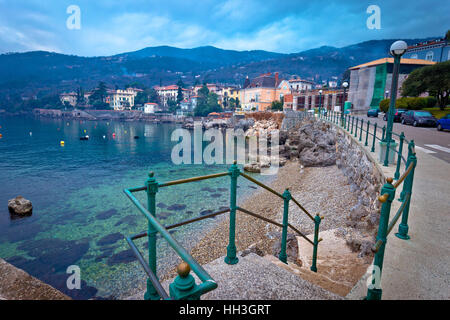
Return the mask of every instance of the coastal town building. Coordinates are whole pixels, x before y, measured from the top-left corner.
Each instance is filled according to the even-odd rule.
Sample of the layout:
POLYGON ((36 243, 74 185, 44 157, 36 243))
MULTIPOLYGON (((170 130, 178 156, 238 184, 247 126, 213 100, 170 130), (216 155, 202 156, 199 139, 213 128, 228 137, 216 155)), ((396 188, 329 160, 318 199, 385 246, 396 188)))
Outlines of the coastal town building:
POLYGON ((122 90, 123 89, 111 90, 108 91, 108 95, 105 100, 105 102, 110 104, 111 108, 115 110, 130 110, 135 105, 134 100, 139 91, 143 91, 140 89, 129 88, 122 90))
POLYGON ((291 88, 288 81, 279 79, 279 75, 277 71, 273 76, 271 73, 262 74, 256 78, 252 79, 248 85, 239 91, 239 100, 244 111, 265 111, 271 108, 272 101, 281 101, 284 95, 291 93, 291 88))
MULTIPOLYGON (((168 86, 158 86, 154 87, 154 88, 159 96, 162 107, 167 108, 168 106, 168 101, 171 100, 175 101, 177 100, 178 92, 178 86, 176 85, 170 85, 168 86)), ((191 92, 189 89, 182 88, 183 95, 183 99, 189 99, 191 92)))
MULTIPOLYGON (((349 100, 353 105, 354 111, 364 111, 373 108, 379 107, 380 102, 385 98, 390 96, 389 89, 390 91, 392 80, 393 66, 394 58, 383 58, 358 65, 350 68, 350 77, 349 100)), ((412 71, 423 66, 432 65, 437 63, 429 60, 415 59, 406 59, 401 59, 400 72, 398 80, 398 89, 397 96, 401 96, 400 90, 403 82, 412 71)))
POLYGON ((157 103, 145 103, 143 109, 144 113, 147 114, 153 114, 153 113, 162 111, 162 110, 157 103))
POLYGON ((77 102, 77 93, 73 92, 68 92, 70 93, 64 93, 60 94, 60 97, 61 103, 65 104, 67 103, 73 107, 76 106, 77 102))
POLYGON ((335 107, 342 107, 348 96, 348 91, 344 97, 344 89, 316 89, 305 91, 297 92, 293 92, 292 95, 286 95, 284 102, 284 110, 290 109, 296 111, 310 110, 316 108, 320 106, 328 110, 335 110, 335 107))
POLYGON ((289 82, 290 88, 294 91, 303 91, 312 90, 315 83, 309 80, 301 79, 299 77, 295 77, 289 80, 289 82))
POLYGON ((406 59, 419 59, 437 62, 442 62, 450 60, 450 41, 443 39, 438 39, 416 44, 408 47, 407 52, 402 56, 406 59))

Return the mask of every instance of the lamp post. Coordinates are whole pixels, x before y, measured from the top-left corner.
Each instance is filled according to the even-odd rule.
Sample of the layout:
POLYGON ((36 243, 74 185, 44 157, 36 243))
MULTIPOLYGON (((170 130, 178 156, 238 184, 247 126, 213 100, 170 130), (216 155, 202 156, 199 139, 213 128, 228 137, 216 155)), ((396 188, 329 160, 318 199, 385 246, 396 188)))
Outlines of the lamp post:
POLYGON ((387 126, 385 138, 386 146, 386 152, 384 162, 384 166, 388 166, 389 152, 389 146, 392 141, 392 135, 394 114, 397 92, 400 63, 401 56, 406 52, 407 48, 406 42, 400 40, 393 43, 390 48, 390 53, 394 58, 394 63, 392 79, 391 92, 390 90, 391 96, 390 103, 388 111, 387 126))
POLYGON ((319 118, 321 115, 321 98, 323 90, 319 90, 319 118))
POLYGON ((343 96, 343 98, 341 110, 341 126, 343 125, 344 121, 344 110, 346 98, 346 92, 348 85, 349 85, 347 81, 344 81, 342 85, 344 89, 343 96))

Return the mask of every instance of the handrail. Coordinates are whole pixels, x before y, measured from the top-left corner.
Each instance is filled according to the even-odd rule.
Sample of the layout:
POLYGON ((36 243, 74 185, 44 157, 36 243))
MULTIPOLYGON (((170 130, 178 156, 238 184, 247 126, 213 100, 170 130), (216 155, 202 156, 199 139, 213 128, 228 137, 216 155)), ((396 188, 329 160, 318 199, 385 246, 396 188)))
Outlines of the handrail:
MULTIPOLYGON (((249 215, 265 221, 272 224, 282 228, 283 226, 282 224, 278 223, 277 222, 252 212, 243 208, 237 207, 236 209, 240 211, 249 215)), ((292 229, 298 234, 306 240, 312 245, 314 246, 314 243, 303 234, 290 224, 287 225, 292 229)))
POLYGON ((414 165, 415 164, 411 163, 410 164, 407 169, 397 181, 394 185, 393 185, 395 189, 404 181, 411 171, 413 169, 414 165))
POLYGON ((164 187, 181 184, 192 182, 194 182, 208 179, 221 177, 229 175, 229 172, 223 172, 225 173, 220 173, 202 176, 195 177, 191 178, 176 180, 164 183, 161 183, 157 185, 160 187, 164 187))
POLYGON ((314 221, 314 219, 310 213, 293 197, 291 195, 291 200, 307 215, 310 219, 314 221))
MULTIPOLYGON (((402 203, 394 217, 392 219, 388 226, 387 231, 387 235, 391 232, 396 223, 400 217, 407 204, 410 200, 410 194, 408 194, 405 199, 402 203)), ((373 245, 372 251, 376 253, 379 249, 381 246, 383 242, 382 240, 378 240, 374 246, 373 245)))
POLYGON ((169 244, 179 255, 187 264, 191 266, 194 272, 204 284, 201 287, 202 292, 205 293, 214 289, 217 288, 217 284, 211 276, 204 269, 169 233, 158 221, 132 194, 128 189, 125 189, 124 192, 127 196, 139 210, 147 219, 152 226, 156 229, 169 244))
POLYGON ((126 240, 131 248, 133 252, 138 259, 140 263, 143 267, 156 291, 161 298, 165 300, 170 300, 169 296, 162 286, 158 280, 156 276, 148 266, 141 254, 135 245, 130 237, 126 237, 126 240))
POLYGON ((235 160, 228 172, 225 172, 166 182, 158 183, 154 177, 154 173, 151 171, 144 187, 139 187, 124 189, 125 194, 148 220, 148 231, 126 238, 129 245, 148 276, 147 285, 147 291, 144 298, 149 299, 171 298, 178 299, 199 299, 202 294, 217 288, 217 284, 212 278, 199 264, 170 234, 168 230, 191 223, 210 218, 230 211, 229 241, 225 263, 234 265, 239 260, 236 255, 235 236, 236 210, 240 211, 282 228, 281 249, 279 258, 282 262, 287 263, 286 245, 288 228, 290 228, 313 245, 313 259, 311 270, 317 273, 317 255, 318 243, 323 240, 318 238, 320 221, 324 218, 317 215, 314 219, 309 213, 297 200, 293 200, 314 222, 314 241, 312 241, 288 222, 289 202, 292 198, 288 188, 282 195, 263 183, 240 171, 235 160), (230 207, 202 216, 192 218, 166 226, 162 226, 157 218, 156 203, 156 195, 159 188, 215 178, 225 176, 231 176, 230 207), (284 203, 283 223, 282 224, 239 207, 236 205, 237 179, 240 175, 283 199, 284 203), (170 286, 170 298, 159 283, 156 273, 157 262, 156 255, 156 236, 158 232, 185 262, 177 267, 178 275, 170 286), (149 257, 148 266, 132 240, 148 236, 149 241, 148 251, 149 257), (146 190, 148 204, 146 209, 132 193, 146 190), (190 273, 190 267, 202 282, 198 286, 190 273))
POLYGON ((263 188, 267 190, 276 195, 282 199, 284 199, 283 195, 282 195, 271 188, 253 178, 246 174, 242 172, 241 171, 240 175, 263 188))

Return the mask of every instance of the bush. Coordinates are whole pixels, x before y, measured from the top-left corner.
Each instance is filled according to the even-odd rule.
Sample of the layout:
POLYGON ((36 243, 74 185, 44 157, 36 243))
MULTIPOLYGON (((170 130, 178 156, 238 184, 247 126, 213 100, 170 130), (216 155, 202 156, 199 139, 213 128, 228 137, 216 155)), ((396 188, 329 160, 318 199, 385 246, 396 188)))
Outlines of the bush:
MULTIPOLYGON (((398 109, 419 110, 421 109, 435 107, 437 100, 433 97, 402 97, 398 99, 397 98, 395 107, 398 109)), ((387 113, 390 103, 390 99, 383 99, 380 103, 380 110, 387 113)))

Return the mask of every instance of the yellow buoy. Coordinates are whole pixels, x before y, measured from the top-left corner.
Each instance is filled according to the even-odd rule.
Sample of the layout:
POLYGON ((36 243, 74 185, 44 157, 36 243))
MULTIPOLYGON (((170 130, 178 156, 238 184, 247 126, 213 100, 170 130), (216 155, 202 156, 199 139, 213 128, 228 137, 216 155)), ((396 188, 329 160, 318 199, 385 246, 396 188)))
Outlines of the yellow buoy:
POLYGON ((84 133, 86 133, 86 129, 85 128, 84 133))
POLYGON ((60 141, 60 145, 63 146, 65 145, 65 142, 64 141, 60 141))

